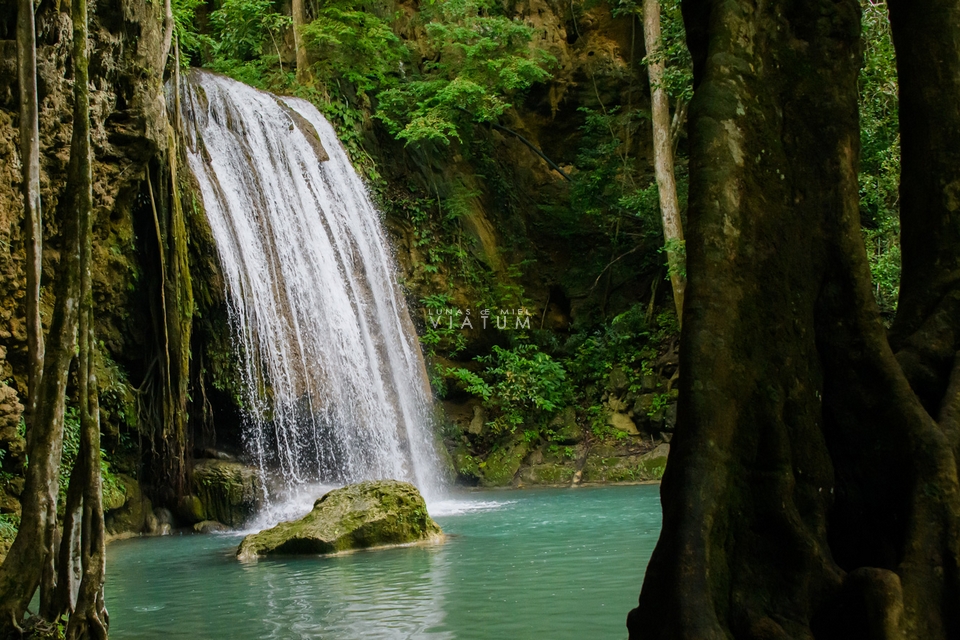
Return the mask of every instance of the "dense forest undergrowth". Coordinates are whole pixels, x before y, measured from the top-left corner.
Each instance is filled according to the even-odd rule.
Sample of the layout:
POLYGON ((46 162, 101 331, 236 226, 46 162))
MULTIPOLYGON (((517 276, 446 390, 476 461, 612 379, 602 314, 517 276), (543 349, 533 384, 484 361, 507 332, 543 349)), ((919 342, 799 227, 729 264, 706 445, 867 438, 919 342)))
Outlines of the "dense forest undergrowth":
MULTIPOLYGON (((677 0, 661 0, 663 44, 657 61, 645 54, 641 6, 629 0, 594 2, 450 0, 387 3, 247 0, 172 0, 173 56, 156 62, 164 19, 160 5, 126 0, 121 11, 91 1, 93 35, 95 197, 94 278, 99 344, 96 360, 103 438, 104 507, 113 531, 148 526, 158 532, 178 514, 190 457, 214 450, 239 453, 242 400, 212 240, 190 180, 172 169, 177 148, 160 101, 159 68, 173 85, 193 67, 204 67, 264 89, 311 100, 330 120, 379 204, 395 247, 398 275, 421 338, 435 395, 443 402, 442 433, 460 482, 485 486, 658 479, 676 418, 679 324, 673 305, 667 251, 684 252, 664 240, 654 166, 648 64, 663 63, 672 119, 670 132, 680 209, 686 208, 687 166, 686 112, 692 93, 692 70, 677 0), (189 357, 174 390, 163 387, 157 337, 169 319, 190 327, 178 349, 189 357), (179 246, 188 267, 176 310, 157 310, 158 292, 172 285, 160 266, 179 246), (182 203, 186 237, 172 238, 166 215, 182 203), (170 393, 188 408, 172 432, 175 413, 156 399, 170 393), (170 509, 147 524, 153 506, 170 509)), ((17 529, 25 463, 22 405, 27 385, 22 234, 16 130, 15 8, 0 9, 0 119, 4 182, 0 202, 3 281, 0 407, 0 538, 10 543, 17 529)), ((888 321, 896 310, 899 282, 899 144, 896 70, 885 3, 864 0, 860 94, 861 133, 860 212, 877 302, 888 321)), ((62 195, 70 133, 68 51, 69 17, 50 2, 38 5, 42 160, 46 206, 44 276, 52 280, 58 263, 62 215, 53 205, 62 195)), ((61 490, 65 493, 80 428, 75 409, 67 410, 61 490)), ((49 323, 53 303, 52 284, 41 295, 42 318, 49 323)), ((77 380, 71 380, 68 405, 77 406, 77 380)))

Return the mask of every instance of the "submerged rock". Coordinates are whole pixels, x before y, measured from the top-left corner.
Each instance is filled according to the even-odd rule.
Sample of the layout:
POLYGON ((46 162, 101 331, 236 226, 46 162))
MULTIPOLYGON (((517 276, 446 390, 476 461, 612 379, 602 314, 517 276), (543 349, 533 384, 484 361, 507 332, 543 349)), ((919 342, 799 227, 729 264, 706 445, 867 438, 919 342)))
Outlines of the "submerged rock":
POLYGON ((300 520, 281 523, 275 527, 247 536, 242 542, 237 552, 238 559, 245 560, 273 554, 327 554, 357 549, 410 543, 441 538, 441 528, 429 517, 424 499, 412 484, 393 480, 364 482, 333 490, 317 500, 312 511, 300 520))

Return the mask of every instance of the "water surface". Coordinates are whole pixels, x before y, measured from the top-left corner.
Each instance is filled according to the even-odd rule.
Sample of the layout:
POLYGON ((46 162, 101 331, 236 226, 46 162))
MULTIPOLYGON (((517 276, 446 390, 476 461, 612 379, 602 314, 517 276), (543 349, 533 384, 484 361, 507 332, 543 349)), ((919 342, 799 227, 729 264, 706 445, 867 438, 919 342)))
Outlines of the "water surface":
POLYGON ((233 557, 241 535, 188 535, 124 541, 109 545, 107 597, 113 639, 201 638, 206 640, 301 639, 355 640, 407 638, 520 640, 534 638, 593 640, 626 638, 625 615, 635 605, 644 570, 661 527, 658 485, 478 492, 431 506, 431 512, 449 537, 443 545, 376 550, 340 556, 273 559, 241 564, 233 557))

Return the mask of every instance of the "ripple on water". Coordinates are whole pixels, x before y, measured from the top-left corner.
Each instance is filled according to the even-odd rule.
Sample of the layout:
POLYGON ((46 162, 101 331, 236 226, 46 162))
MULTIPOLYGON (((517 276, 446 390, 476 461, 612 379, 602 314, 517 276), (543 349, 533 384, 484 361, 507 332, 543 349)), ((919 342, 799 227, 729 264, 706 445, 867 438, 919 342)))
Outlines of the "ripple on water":
POLYGON ((660 526, 659 491, 657 486, 635 486, 472 493, 430 503, 429 510, 449 536, 443 545, 388 549, 335 557, 288 557, 241 564, 233 557, 242 535, 189 535, 118 542, 108 548, 107 602, 111 613, 111 638, 118 640, 191 639, 222 640, 301 639, 348 640, 384 639, 469 640, 547 638, 555 640, 625 639, 625 615, 634 605, 660 526))

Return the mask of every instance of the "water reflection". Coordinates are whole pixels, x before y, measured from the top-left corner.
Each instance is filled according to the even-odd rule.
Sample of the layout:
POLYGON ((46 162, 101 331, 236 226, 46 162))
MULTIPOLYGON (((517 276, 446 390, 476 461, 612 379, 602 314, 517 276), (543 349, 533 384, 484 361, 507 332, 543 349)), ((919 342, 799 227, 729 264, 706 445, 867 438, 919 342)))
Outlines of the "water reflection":
POLYGON ((437 519, 449 536, 445 544, 361 552, 342 556, 271 559, 239 564, 234 555, 240 535, 187 536, 122 542, 109 546, 110 578, 107 587, 112 639, 201 638, 210 640, 297 639, 349 640, 427 638, 431 640, 473 640, 542 637, 556 639, 625 638, 624 615, 635 603, 645 566, 661 526, 657 486, 569 490, 546 490, 474 494, 459 504, 433 505, 437 519))

